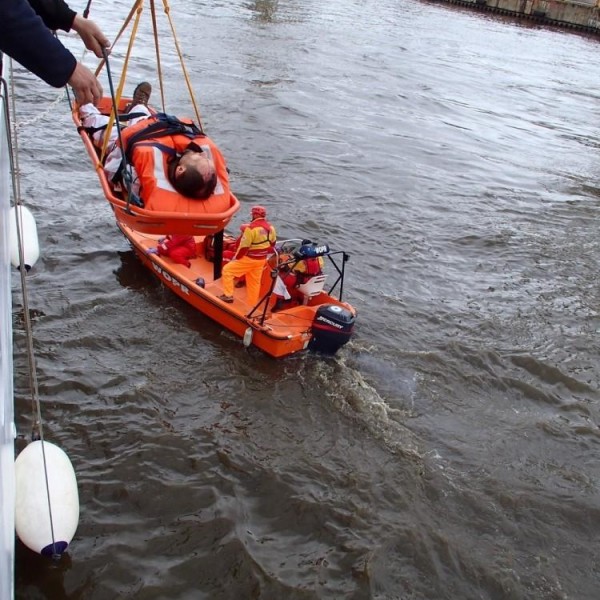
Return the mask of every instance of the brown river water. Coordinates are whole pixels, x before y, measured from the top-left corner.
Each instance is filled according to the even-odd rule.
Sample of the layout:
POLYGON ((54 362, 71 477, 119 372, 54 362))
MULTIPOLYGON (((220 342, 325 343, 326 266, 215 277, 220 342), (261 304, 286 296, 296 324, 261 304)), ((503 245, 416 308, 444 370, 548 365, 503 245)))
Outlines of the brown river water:
MULTIPOLYGON (((67 556, 56 564, 35 556, 18 543, 16 599, 348 600, 595 600, 600 597, 600 424, 599 363, 600 71, 598 39, 414 0, 309 0, 213 1, 172 1, 171 11, 206 129, 227 156, 233 187, 243 206, 231 229, 243 223, 253 202, 266 205, 281 237, 307 237, 350 253, 345 297, 360 311, 354 338, 334 359, 305 354, 278 361, 250 348, 179 300, 138 263, 116 226, 72 123, 66 99, 53 106, 57 92, 19 70, 16 83, 22 192, 37 219, 42 257, 28 283, 45 438, 67 451, 77 474, 81 509, 80 524, 67 556)), ((32 426, 26 348, 15 275, 15 352, 18 431, 26 439, 32 426)), ((127 78, 127 90, 147 78, 159 93, 147 9, 127 78)), ((161 44, 169 112, 184 114, 186 92, 168 35, 161 44)), ((121 1, 92 2, 91 15, 113 39, 131 5, 121 1)), ((123 44, 110 61, 115 74, 122 68, 123 44)))

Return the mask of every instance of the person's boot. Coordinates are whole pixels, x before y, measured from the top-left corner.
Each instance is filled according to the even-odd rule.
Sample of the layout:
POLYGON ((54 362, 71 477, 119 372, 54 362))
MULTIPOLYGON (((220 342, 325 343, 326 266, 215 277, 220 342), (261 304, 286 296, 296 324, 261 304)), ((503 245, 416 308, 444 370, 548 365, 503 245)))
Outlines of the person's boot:
POLYGON ((147 106, 149 101, 152 90, 152 85, 148 82, 142 82, 137 85, 134 91, 131 103, 126 106, 125 112, 129 112, 132 108, 138 105, 142 105, 147 106))

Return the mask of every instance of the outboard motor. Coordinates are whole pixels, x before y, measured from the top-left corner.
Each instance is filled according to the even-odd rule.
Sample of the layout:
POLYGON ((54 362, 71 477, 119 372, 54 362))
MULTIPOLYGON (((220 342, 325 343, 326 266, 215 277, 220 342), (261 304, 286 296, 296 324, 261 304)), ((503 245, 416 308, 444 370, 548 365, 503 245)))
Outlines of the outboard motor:
POLYGON ((334 304, 326 304, 319 307, 312 324, 312 337, 308 346, 310 350, 327 354, 335 354, 338 349, 349 341, 353 331, 355 317, 351 311, 344 307, 334 304))

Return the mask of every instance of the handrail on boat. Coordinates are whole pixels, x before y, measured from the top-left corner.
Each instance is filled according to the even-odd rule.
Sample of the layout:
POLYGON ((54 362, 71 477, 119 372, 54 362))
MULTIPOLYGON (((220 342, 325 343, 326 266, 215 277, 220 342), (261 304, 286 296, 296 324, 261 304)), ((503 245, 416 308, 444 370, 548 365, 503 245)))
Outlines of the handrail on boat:
MULTIPOLYGON (((276 246, 273 253, 275 260, 275 265, 271 267, 270 271, 271 281, 268 291, 261 297, 256 305, 247 313, 247 318, 251 318, 263 305, 262 313, 258 319, 258 324, 263 325, 268 315, 269 301, 274 293, 276 282, 282 267, 294 265, 304 258, 302 257, 293 256, 292 258, 282 261, 281 256, 287 253, 279 252, 276 246)), ((346 251, 329 251, 322 256, 326 256, 337 271, 338 275, 326 294, 331 296, 339 283, 339 293, 337 299, 339 302, 343 302, 343 287, 345 272, 345 263, 349 260, 350 256, 346 251), (332 255, 342 255, 342 259, 341 266, 337 264, 332 255)), ((302 241, 300 240, 285 240, 280 246, 280 248, 289 242, 302 241)))

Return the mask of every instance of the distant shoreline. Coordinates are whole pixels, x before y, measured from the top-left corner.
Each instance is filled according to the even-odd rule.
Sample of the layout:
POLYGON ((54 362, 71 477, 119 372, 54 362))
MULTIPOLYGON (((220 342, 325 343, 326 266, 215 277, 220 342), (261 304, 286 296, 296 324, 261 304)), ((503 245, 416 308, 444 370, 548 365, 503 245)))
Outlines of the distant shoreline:
POLYGON ((600 35, 600 0, 596 0, 576 2, 571 2, 560 0, 428 0, 435 2, 444 2, 450 4, 472 8, 479 11, 491 12, 496 14, 513 17, 519 19, 525 19, 543 24, 600 35))

